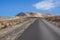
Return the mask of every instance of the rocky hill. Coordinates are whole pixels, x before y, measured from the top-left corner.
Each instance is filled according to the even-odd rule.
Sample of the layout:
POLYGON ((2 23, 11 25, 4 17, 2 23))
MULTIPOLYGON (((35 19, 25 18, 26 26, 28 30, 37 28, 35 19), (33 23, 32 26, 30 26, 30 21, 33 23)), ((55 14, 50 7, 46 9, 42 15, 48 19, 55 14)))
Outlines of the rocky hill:
POLYGON ((37 12, 22 12, 16 15, 17 16, 21 16, 32 17, 40 17, 44 18, 45 17, 50 17, 55 15, 49 14, 45 13, 47 14, 45 14, 37 12))
POLYGON ((33 18, 34 17, 39 17, 47 20, 55 24, 56 26, 58 24, 60 27, 60 16, 56 16, 51 14, 46 13, 44 14, 45 13, 33 12, 21 12, 19 13, 15 16, 10 18, 6 17, 0 17, 0 29, 6 28, 7 27, 11 27, 24 22, 30 19, 28 18, 31 17, 33 18))
POLYGON ((0 16, 0 21, 6 20, 10 19, 7 17, 0 16))

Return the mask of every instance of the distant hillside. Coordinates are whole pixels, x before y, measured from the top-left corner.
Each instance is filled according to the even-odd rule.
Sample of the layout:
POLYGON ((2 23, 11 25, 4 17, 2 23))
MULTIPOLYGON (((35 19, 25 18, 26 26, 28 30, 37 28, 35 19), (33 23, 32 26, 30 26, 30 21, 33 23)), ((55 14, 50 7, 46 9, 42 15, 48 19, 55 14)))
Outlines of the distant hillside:
POLYGON ((0 16, 0 21, 6 20, 10 19, 7 17, 0 16))
POLYGON ((54 15, 46 13, 46 14, 41 13, 37 12, 22 12, 16 15, 17 16, 21 16, 32 17, 40 17, 44 18, 45 17, 49 17, 54 16, 54 15))

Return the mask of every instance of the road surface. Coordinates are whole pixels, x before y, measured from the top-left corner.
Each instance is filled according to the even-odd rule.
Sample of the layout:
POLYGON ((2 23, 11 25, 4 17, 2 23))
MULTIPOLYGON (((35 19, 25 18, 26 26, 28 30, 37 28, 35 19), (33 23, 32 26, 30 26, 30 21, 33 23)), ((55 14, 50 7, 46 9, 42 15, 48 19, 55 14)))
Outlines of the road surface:
POLYGON ((16 40, 60 40, 60 29, 58 28, 53 25, 52 25, 44 20, 40 19, 37 20, 33 23, 24 31, 22 35, 17 38, 16 40))

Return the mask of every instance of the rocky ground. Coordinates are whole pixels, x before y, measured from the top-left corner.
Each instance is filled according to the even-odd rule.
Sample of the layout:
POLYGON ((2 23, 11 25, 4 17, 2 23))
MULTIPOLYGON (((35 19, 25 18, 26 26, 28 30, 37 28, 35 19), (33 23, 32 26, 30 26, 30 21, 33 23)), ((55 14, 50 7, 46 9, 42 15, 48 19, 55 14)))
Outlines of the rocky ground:
POLYGON ((3 28, 11 27, 24 22, 28 20, 28 18, 26 17, 21 17, 15 16, 17 17, 13 17, 6 20, 1 20, 0 23, 0 29, 5 29, 3 28))
POLYGON ((57 26, 60 27, 60 16, 52 16, 54 17, 50 17, 44 18, 47 20, 57 26))

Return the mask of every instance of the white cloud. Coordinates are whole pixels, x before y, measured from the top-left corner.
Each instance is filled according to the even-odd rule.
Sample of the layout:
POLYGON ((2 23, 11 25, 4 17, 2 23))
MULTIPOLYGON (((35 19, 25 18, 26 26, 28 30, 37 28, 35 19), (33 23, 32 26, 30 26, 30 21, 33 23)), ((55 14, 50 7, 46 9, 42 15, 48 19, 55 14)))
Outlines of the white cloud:
POLYGON ((42 1, 35 4, 34 3, 34 7, 36 7, 36 9, 48 10, 50 10, 58 6, 59 5, 60 6, 59 4, 60 2, 59 0, 44 0, 42 1))

